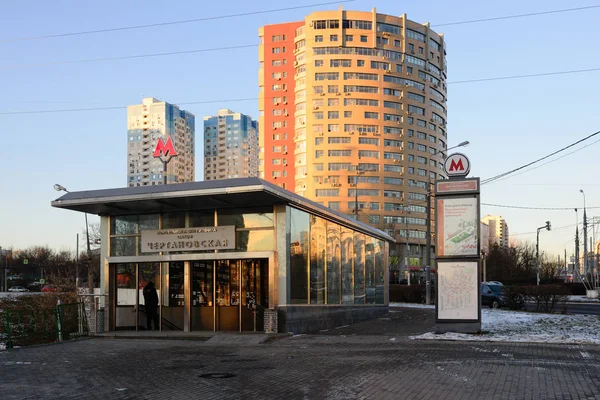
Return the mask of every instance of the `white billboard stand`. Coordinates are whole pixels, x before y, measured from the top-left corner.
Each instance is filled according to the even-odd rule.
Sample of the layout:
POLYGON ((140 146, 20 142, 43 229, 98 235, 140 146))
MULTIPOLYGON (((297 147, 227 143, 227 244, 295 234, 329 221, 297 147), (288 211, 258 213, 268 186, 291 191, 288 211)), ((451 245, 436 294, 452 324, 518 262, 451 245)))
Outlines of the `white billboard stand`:
POLYGON ((475 333, 481 331, 481 308, 480 259, 479 255, 480 241, 480 185, 479 178, 465 178, 470 170, 470 163, 467 157, 459 152, 448 156, 443 167, 449 179, 436 181, 435 194, 436 216, 436 263, 437 267, 436 296, 436 333, 454 332, 465 333, 475 333))

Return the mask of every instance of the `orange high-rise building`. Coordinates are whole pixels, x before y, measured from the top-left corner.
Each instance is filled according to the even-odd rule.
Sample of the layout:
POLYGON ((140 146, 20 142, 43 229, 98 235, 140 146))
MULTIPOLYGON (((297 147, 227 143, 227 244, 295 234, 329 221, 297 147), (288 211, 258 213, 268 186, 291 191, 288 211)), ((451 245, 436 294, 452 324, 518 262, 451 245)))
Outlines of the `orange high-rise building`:
POLYGON ((423 261, 427 226, 426 213, 427 192, 431 182, 443 177, 444 150, 447 146, 446 121, 446 78, 445 45, 443 36, 432 31, 428 25, 409 21, 405 14, 398 17, 369 12, 345 11, 341 9, 334 11, 313 12, 304 21, 266 26, 260 29, 260 107, 259 134, 261 151, 259 169, 262 178, 346 214, 357 216, 362 221, 387 232, 401 245, 405 247, 407 232, 412 266, 423 261))

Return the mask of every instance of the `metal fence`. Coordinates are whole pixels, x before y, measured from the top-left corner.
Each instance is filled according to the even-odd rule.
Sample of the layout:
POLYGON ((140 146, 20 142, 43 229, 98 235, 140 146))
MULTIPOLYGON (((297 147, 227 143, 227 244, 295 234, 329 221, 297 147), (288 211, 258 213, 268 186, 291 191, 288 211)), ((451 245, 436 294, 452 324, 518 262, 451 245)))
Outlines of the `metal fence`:
POLYGON ((86 315, 83 303, 74 303, 70 304, 61 304, 51 309, 27 310, 8 310, 0 311, 0 347, 12 348, 12 347, 55 342, 87 336, 89 331, 86 315))

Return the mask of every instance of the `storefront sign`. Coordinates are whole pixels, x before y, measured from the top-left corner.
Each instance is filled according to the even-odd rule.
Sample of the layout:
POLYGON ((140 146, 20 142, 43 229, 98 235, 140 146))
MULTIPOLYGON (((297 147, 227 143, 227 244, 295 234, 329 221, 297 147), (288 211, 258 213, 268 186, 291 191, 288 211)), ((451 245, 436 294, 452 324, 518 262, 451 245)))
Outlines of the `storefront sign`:
POLYGON ((142 246, 141 252, 154 252, 189 251, 230 249, 235 249, 235 226, 220 226, 216 227, 206 227, 190 228, 151 230, 141 231, 142 246))
POLYGON ((438 261, 438 292, 437 319, 442 320, 478 320, 479 295, 478 270, 478 266, 477 261, 438 261))
POLYGON ((437 242, 438 256, 478 256, 478 200, 474 197, 469 198, 438 198, 437 203, 438 222, 437 237, 437 242))

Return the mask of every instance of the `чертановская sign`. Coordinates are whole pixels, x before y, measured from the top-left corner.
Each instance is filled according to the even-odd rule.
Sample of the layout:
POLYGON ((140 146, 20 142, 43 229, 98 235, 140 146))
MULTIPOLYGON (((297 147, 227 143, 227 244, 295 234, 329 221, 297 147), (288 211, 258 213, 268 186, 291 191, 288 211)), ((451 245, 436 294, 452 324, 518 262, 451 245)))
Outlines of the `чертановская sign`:
POLYGON ((142 253, 155 252, 186 251, 214 250, 227 249, 235 249, 235 226, 219 226, 215 227, 205 227, 153 230, 145 230, 141 232, 142 247, 141 249, 142 253))

